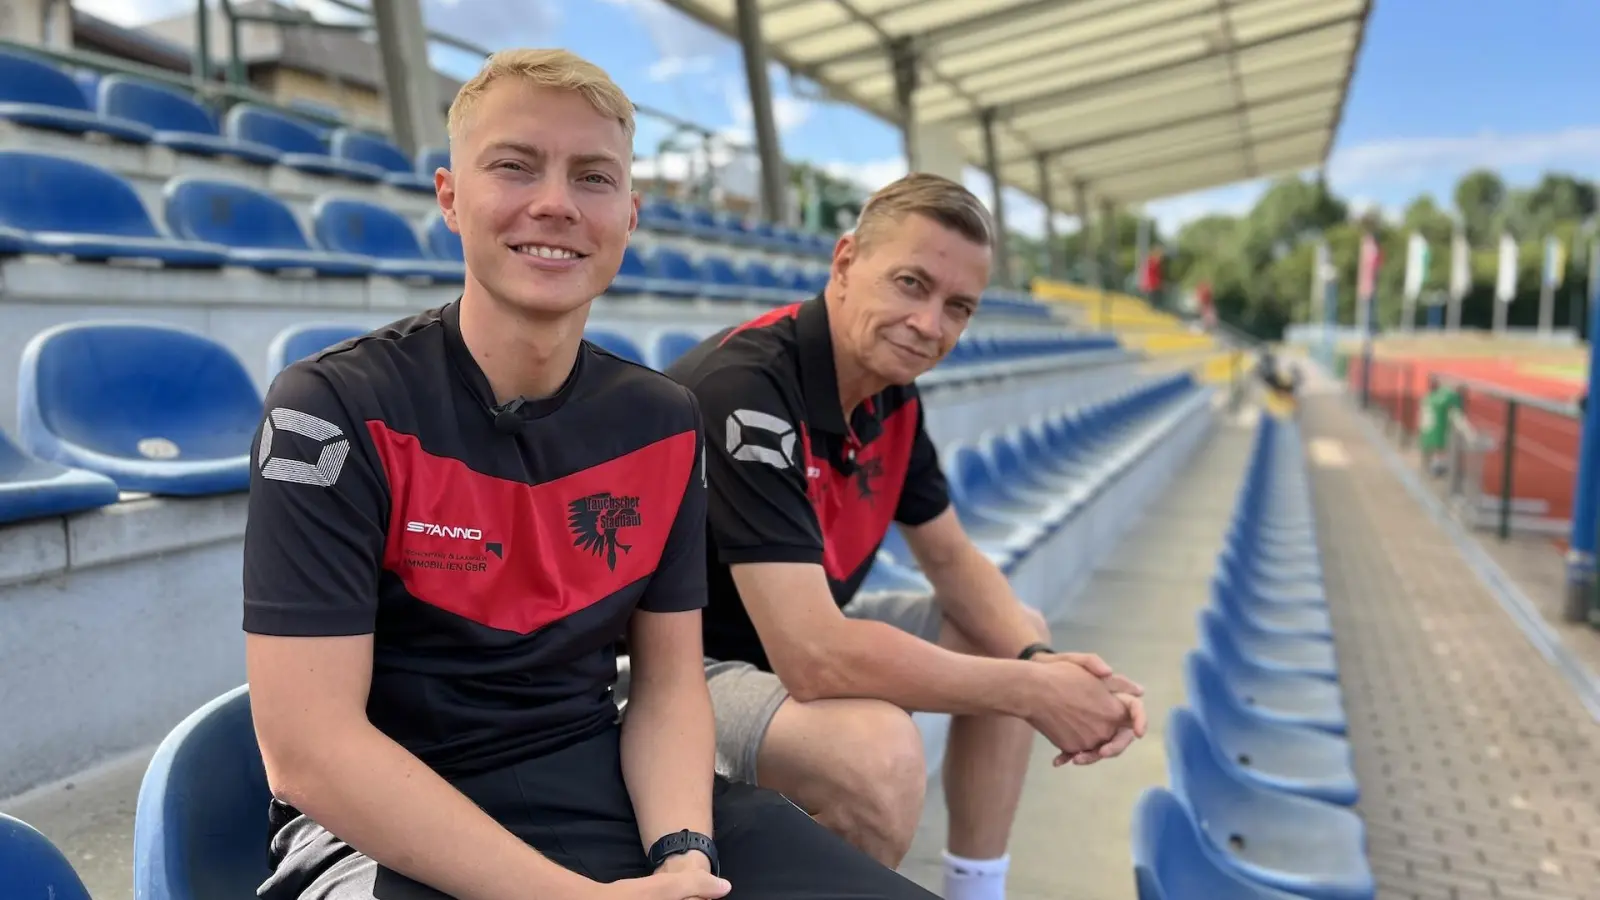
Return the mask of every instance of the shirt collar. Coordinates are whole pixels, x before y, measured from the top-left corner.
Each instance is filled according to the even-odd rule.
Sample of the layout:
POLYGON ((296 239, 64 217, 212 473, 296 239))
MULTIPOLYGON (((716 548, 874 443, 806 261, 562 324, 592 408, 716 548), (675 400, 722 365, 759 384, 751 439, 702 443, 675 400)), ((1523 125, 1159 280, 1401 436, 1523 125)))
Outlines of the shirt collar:
POLYGON ((872 397, 863 402, 847 423, 840 397, 836 365, 828 311, 821 294, 801 304, 796 317, 796 335, 802 387, 808 427, 843 437, 854 437, 860 443, 870 442, 880 433, 882 424, 882 405, 880 397, 872 397))
MULTIPOLYGON (((504 408, 497 405, 492 387, 477 361, 466 344, 460 330, 460 296, 440 310, 447 351, 455 371, 463 380, 471 393, 492 417, 504 408)), ((588 348, 585 342, 580 347, 572 370, 556 393, 548 397, 525 400, 515 406, 515 413, 525 421, 544 417, 560 409, 572 393, 585 366, 588 348)))

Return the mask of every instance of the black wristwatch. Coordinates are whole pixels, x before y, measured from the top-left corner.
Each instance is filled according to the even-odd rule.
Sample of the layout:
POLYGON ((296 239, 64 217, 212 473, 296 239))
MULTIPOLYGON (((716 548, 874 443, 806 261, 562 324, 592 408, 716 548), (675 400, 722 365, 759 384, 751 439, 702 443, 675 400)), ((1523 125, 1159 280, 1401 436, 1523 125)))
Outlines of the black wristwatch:
POLYGON ((715 844, 711 838, 699 833, 687 830, 665 835, 656 841, 649 850, 648 857, 652 869, 658 868, 671 856, 692 851, 699 851, 705 854, 710 862, 712 874, 720 876, 720 868, 715 844))
POLYGON ((1052 653, 1056 652, 1048 645, 1043 643, 1033 643, 1024 648, 1018 655, 1018 659, 1023 660, 1029 660, 1035 655, 1039 653, 1052 653))

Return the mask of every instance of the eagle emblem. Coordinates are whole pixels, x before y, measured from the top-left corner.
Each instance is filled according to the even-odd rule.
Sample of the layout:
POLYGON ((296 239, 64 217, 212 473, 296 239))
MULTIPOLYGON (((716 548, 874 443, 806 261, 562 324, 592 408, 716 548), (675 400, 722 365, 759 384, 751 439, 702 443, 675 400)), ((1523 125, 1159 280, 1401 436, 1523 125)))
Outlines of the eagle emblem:
POLYGON ((631 545, 619 543, 618 530, 641 525, 638 496, 620 496, 601 491, 569 502, 569 528, 574 536, 574 546, 598 555, 604 554, 608 568, 614 572, 619 548, 625 553, 631 551, 631 545))

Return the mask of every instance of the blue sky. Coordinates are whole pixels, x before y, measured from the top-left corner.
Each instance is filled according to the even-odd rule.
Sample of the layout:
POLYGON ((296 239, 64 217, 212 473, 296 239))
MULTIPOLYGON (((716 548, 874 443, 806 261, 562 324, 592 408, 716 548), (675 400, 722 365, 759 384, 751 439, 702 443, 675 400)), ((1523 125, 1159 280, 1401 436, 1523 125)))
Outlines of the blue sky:
MULTIPOLYGON (((1446 203, 1457 176, 1478 165, 1494 168, 1512 183, 1529 183, 1549 168, 1600 177, 1600 55, 1592 49, 1600 28, 1600 3, 1595 0, 1376 0, 1328 174, 1334 188, 1355 203, 1396 212, 1416 194, 1429 190, 1446 203)), ((656 0, 422 0, 429 25, 492 48, 515 45, 564 46, 604 66, 636 101, 748 141, 749 115, 742 65, 734 42, 693 22, 656 0)), ((870 116, 843 105, 812 99, 775 66, 771 74, 784 150, 787 156, 820 163, 874 186, 903 172, 897 131, 870 116)), ((1259 197, 1263 184, 1246 183, 1149 204, 1148 210, 1168 229, 1207 212, 1243 212, 1259 197)), ((78 6, 127 24, 192 7, 192 0, 78 0, 78 6)), ((1017 196, 1007 201, 1015 227, 1037 234, 1043 220, 1038 205, 1017 196)), ((464 78, 478 61, 463 54, 438 51, 435 64, 464 78)), ((664 128, 642 121, 638 153, 651 156, 664 128)), ((987 194, 987 182, 974 172, 968 183, 987 194)), ((318 0, 300 0, 302 6, 328 11, 318 0)))

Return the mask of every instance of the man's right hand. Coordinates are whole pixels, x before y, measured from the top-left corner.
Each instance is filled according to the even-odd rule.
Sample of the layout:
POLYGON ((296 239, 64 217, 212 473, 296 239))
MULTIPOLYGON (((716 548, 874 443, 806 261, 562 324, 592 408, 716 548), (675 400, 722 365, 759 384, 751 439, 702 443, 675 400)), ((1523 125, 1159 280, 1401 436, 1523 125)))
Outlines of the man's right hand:
POLYGON ((1120 732, 1134 727, 1133 712, 1129 703, 1118 697, 1102 678, 1076 663, 1056 659, 1049 664, 1029 667, 1026 704, 1029 708, 1023 717, 1066 756, 1072 757, 1095 752, 1117 738, 1120 732))
POLYGON ((687 869, 678 871, 660 870, 649 876, 608 883, 601 895, 606 900, 716 900, 725 896, 732 889, 729 882, 706 871, 697 869, 687 869))

